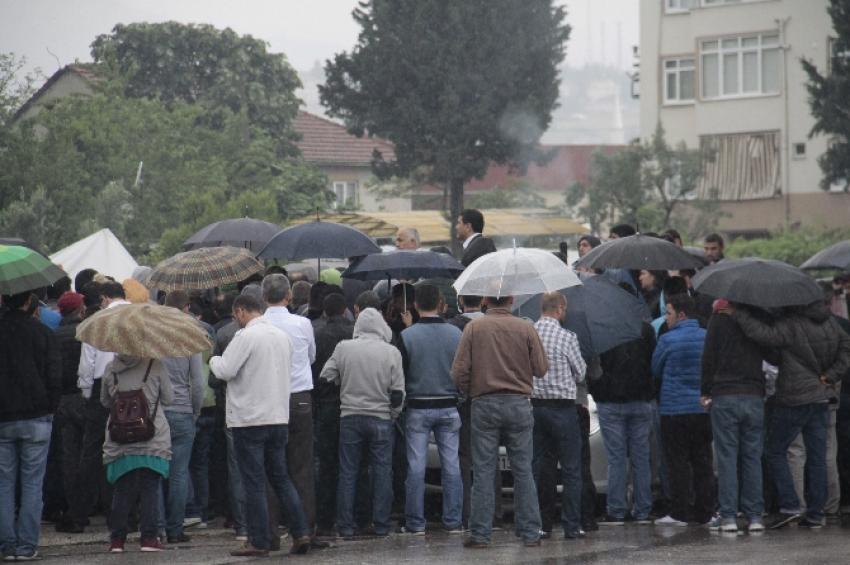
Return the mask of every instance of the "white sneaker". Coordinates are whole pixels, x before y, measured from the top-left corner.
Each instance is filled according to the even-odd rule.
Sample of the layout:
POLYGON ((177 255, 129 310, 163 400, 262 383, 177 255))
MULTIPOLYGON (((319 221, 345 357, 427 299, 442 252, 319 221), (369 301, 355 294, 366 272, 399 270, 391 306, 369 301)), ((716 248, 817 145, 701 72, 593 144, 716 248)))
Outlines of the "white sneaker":
POLYGON ((183 528, 187 528, 199 525, 202 521, 200 517, 186 517, 183 521, 183 528))
POLYGON ((736 519, 734 518, 722 518, 719 515, 709 522, 708 527, 710 530, 728 533, 733 533, 738 531, 736 519))
POLYGON ((666 526, 685 527, 687 526, 687 522, 680 521, 676 519, 669 515, 662 518, 656 519, 654 522, 655 525, 666 526))

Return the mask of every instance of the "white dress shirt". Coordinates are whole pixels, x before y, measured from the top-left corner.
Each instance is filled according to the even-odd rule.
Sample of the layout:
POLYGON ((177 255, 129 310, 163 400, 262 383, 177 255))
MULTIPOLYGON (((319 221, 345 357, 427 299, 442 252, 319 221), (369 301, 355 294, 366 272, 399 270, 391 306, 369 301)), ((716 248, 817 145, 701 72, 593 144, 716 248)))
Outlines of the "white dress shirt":
POLYGON ((263 317, 289 336, 292 344, 291 394, 312 390, 313 386, 311 365, 315 361, 316 353, 315 337, 313 327, 309 319, 305 317, 291 314, 285 306, 271 306, 266 309, 263 317))
MULTIPOLYGON (((80 361, 78 367, 78 376, 77 385, 85 398, 90 398, 93 385, 95 380, 102 378, 105 372, 107 365, 112 362, 115 354, 111 352, 102 351, 87 343, 82 343, 80 361)), ((124 300, 115 300, 108 305, 106 310, 117 306, 131 304, 124 300)))
POLYGON ((471 235, 464 241, 462 245, 463 249, 467 249, 469 245, 473 239, 479 236, 481 236, 481 234, 476 232, 471 235))
POLYGON ((257 317, 236 333, 222 356, 213 356, 209 362, 210 368, 216 377, 227 382, 226 395, 226 424, 228 428, 288 424, 289 414, 290 381, 289 372, 291 366, 292 346, 289 337, 263 317, 257 317))

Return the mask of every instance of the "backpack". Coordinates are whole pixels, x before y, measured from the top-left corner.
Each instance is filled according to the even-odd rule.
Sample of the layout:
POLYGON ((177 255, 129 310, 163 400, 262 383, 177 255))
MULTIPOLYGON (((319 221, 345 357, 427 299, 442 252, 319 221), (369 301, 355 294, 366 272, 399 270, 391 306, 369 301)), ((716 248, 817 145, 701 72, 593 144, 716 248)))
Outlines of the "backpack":
MULTIPOLYGON (((140 388, 128 391, 117 391, 111 407, 108 429, 111 440, 120 444, 125 444, 143 442, 149 440, 154 436, 155 430, 154 422, 159 402, 158 397, 152 414, 151 415, 148 402, 143 390, 140 388)), ((153 362, 151 359, 144 376, 143 384, 147 381, 153 362)), ((118 387, 118 374, 113 372, 116 388, 118 387)))

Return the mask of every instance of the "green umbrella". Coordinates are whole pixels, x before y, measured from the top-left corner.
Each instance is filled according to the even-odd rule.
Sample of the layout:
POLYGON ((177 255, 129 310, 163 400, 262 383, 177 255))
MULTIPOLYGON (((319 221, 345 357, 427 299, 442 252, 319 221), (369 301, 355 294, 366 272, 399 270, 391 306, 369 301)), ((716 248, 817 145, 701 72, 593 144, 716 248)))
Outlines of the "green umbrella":
POLYGON ((64 271, 37 252, 26 247, 11 245, 0 245, 0 294, 11 295, 51 285, 67 274, 64 271))

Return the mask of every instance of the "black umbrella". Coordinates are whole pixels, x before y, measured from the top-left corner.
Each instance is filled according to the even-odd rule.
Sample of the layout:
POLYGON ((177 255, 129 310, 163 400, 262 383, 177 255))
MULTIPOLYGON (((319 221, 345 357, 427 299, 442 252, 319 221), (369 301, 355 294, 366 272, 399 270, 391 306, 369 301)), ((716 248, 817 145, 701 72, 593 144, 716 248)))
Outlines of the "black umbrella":
POLYGON ((763 308, 772 308, 796 305, 806 305, 823 299, 823 292, 814 280, 798 268, 780 261, 751 258, 743 259, 726 259, 699 272, 692 280, 694 289, 706 295, 763 308))
POLYGON ((693 256, 700 260, 703 266, 708 265, 709 261, 706 257, 703 249, 699 247, 693 246, 684 246, 683 249, 693 256))
POLYGON ((231 246, 236 247, 243 247, 255 252, 265 246, 272 237, 280 231, 280 226, 266 221, 246 217, 235 219, 228 219, 213 223, 199 230, 185 241, 182 246, 183 250, 188 250, 205 247, 231 246))
POLYGON ((823 269, 838 269, 846 271, 850 270, 850 240, 845 240, 832 245, 822 250, 814 255, 802 264, 799 268, 812 270, 823 269))
POLYGON ((380 253, 381 249, 364 233, 348 225, 317 220, 286 228, 277 233, 258 254, 258 259, 273 259, 296 260, 312 258, 333 258, 337 259, 380 253))
POLYGON ((451 256, 447 254, 423 250, 398 250, 384 253, 367 255, 360 258, 342 273, 342 277, 363 280, 400 279, 415 279, 423 277, 442 278, 456 278, 464 269, 463 265, 451 256))
POLYGON ((660 238, 638 234, 631 236, 611 240, 591 250, 576 263, 576 267, 582 267, 590 269, 620 268, 634 270, 665 270, 698 269, 704 267, 704 262, 674 244, 660 238))
MULTIPOLYGON (((582 276, 583 284, 566 288, 560 291, 567 299, 567 315, 563 326, 576 333, 582 350, 582 355, 587 358, 607 351, 621 344, 640 338, 643 323, 649 320, 650 315, 645 305, 636 297, 602 276, 582 276)), ((535 320, 539 318, 542 295, 537 294, 523 303, 515 303, 514 312, 535 320)))

